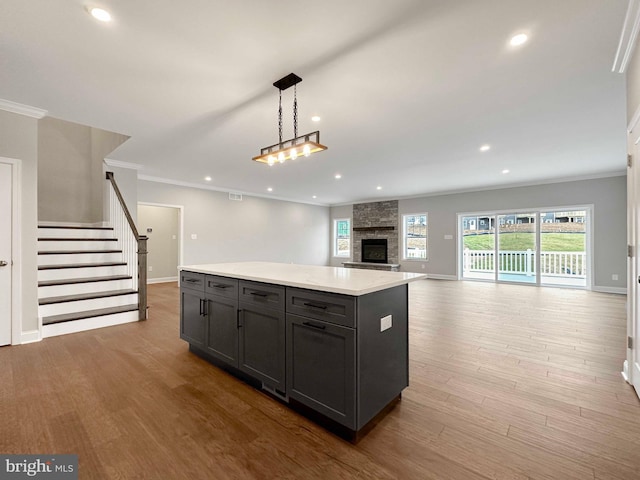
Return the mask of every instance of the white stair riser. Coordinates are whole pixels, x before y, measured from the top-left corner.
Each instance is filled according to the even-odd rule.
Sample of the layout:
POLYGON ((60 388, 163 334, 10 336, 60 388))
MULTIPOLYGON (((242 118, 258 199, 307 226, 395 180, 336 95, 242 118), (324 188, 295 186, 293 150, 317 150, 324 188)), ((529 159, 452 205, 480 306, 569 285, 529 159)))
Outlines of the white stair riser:
POLYGON ((104 291, 126 289, 133 289, 133 280, 127 280, 105 281, 75 284, 48 286, 44 286, 38 287, 38 298, 44 298, 85 293, 104 292, 104 291))
POLYGON ((45 305, 41 305, 38 310, 39 317, 43 317, 94 310, 104 308, 134 304, 138 302, 138 294, 134 294, 114 296, 94 299, 82 300, 45 305))
POLYGON ((114 230, 92 229, 80 229, 48 228, 38 228, 38 238, 115 238, 114 230))
POLYGON ((118 242, 114 241, 71 241, 62 240, 58 241, 38 241, 38 251, 67 251, 90 250, 109 250, 118 249, 118 242))
POLYGON ((56 324, 42 326, 42 337, 44 338, 72 333, 121 324, 139 321, 139 311, 131 311, 122 313, 114 314, 68 322, 64 322, 56 324))
POLYGON ((55 265, 75 264, 82 263, 91 263, 114 262, 122 261, 122 253, 104 253, 100 254, 92 253, 83 253, 79 254, 60 254, 38 255, 38 266, 55 265))
POLYGON ((42 281, 72 279, 107 276, 122 275, 127 275, 127 265, 122 265, 118 266, 87 267, 79 268, 70 268, 46 270, 38 270, 38 280, 42 281))

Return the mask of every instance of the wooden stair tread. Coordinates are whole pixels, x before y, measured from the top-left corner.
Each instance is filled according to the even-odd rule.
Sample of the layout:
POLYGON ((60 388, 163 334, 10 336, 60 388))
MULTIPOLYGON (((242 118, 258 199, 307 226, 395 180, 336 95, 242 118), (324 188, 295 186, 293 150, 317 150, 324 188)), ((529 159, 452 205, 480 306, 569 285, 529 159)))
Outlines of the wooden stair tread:
POLYGON ((39 299, 39 305, 48 305, 58 303, 63 303, 84 300, 88 300, 133 294, 138 293, 137 290, 129 289, 122 289, 120 290, 114 290, 110 291, 89 293, 69 295, 50 297, 39 299))
POLYGON ((122 253, 122 250, 114 250, 111 249, 107 250, 67 250, 45 251, 39 251, 37 255, 50 255, 54 254, 58 255, 71 254, 95 254, 118 253, 122 253))
POLYGON ((38 266, 38 270, 53 270, 60 269, 83 268, 101 267, 118 266, 128 265, 126 262, 97 262, 95 263, 88 263, 70 264, 54 265, 50 265, 38 266))
POLYGON ((113 227, 107 227, 101 226, 103 227, 87 226, 76 226, 56 225, 38 225, 38 228, 49 229, 67 229, 90 230, 113 230, 113 227))
POLYGON ((127 280, 131 279, 133 277, 126 275, 116 275, 112 276, 88 277, 83 278, 69 279, 56 280, 42 281, 38 282, 38 287, 54 286, 71 284, 90 283, 106 281, 127 280))
POLYGON ((46 325, 83 319, 90 318, 112 314, 123 313, 138 310, 138 304, 131 304, 123 306, 105 308, 80 312, 76 312, 72 313, 43 317, 42 321, 43 325, 46 325))
POLYGON ((118 240, 115 238, 93 238, 71 237, 51 237, 53 238, 45 237, 40 237, 36 240, 41 241, 97 241, 105 241, 114 242, 118 240))

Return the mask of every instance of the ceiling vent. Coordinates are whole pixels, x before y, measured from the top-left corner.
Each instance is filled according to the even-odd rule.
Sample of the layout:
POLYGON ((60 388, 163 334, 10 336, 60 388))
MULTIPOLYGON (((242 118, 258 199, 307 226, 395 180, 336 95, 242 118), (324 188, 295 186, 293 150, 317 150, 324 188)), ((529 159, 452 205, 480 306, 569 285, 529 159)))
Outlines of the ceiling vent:
POLYGON ((229 193, 229 200, 240 201, 243 199, 242 194, 234 193, 229 193))

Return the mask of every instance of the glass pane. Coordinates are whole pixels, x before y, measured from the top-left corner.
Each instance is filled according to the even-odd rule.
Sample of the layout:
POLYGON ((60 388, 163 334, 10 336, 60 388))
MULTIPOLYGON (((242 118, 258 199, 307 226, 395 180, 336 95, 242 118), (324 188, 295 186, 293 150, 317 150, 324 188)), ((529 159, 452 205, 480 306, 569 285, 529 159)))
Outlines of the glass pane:
POLYGON ((495 264, 494 260, 495 254, 495 217, 491 216, 471 216, 467 217, 462 217, 463 249, 462 274, 463 278, 467 278, 495 280, 495 264))
POLYGON ((336 235, 335 256, 350 256, 350 220, 337 220, 335 229, 336 231, 336 235))
POLYGON ((586 252, 586 211, 552 211, 541 213, 541 244, 540 253, 541 283, 549 285, 578 286, 586 286, 587 271, 586 252))
POLYGON ((411 215, 405 216, 405 258, 418 259, 427 259, 427 214, 422 214, 420 215, 411 215))
POLYGON ((515 213, 498 216, 498 280, 513 282, 536 283, 536 212, 530 213, 515 213))

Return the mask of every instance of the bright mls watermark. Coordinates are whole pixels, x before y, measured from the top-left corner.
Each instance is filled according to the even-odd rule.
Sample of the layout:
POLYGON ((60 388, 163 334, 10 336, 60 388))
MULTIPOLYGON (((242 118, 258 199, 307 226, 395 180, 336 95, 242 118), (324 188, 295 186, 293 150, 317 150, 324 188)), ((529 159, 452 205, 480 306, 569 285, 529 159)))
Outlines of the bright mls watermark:
POLYGON ((36 479, 47 480, 78 480, 78 456, 70 454, 60 455, 6 455, 0 454, 0 480, 36 479))

